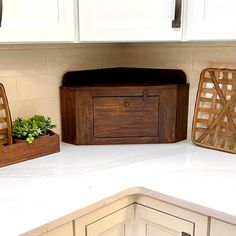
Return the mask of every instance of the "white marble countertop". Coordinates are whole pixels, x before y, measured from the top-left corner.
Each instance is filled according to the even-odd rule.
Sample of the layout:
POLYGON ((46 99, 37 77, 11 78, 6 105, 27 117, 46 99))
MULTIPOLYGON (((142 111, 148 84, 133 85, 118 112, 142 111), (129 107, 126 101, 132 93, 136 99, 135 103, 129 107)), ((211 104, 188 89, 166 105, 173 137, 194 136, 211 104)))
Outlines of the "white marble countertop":
POLYGON ((166 200, 178 205, 236 224, 236 155, 202 148, 193 145, 189 142, 184 141, 174 144, 117 145, 83 146, 77 146, 66 144, 61 144, 61 152, 44 157, 6 167, 0 168, 0 236, 15 236, 50 222, 102 200, 118 193, 125 195, 137 192, 144 193, 150 192, 162 200, 166 200))

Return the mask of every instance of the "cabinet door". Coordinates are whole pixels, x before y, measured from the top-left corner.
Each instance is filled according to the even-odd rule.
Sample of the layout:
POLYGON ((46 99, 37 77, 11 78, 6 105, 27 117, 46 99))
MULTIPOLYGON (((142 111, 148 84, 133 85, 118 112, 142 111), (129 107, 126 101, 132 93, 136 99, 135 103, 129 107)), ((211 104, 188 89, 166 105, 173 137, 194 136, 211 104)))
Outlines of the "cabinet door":
MULTIPOLYGON (((133 236, 134 209, 134 205, 131 205, 115 212, 111 214, 97 220, 93 222, 89 223, 89 220, 90 216, 85 217, 85 222, 84 219, 80 219, 76 220, 75 227, 75 232, 76 232, 75 236, 133 236)), ((89 214, 92 215, 93 213, 89 214)))
POLYGON ((74 0, 6 0, 2 0, 2 22, 0 30, 0 42, 36 42, 65 41, 74 41, 75 37, 75 25, 74 21, 75 13, 75 5, 74 0))
POLYGON ((142 137, 158 137, 158 108, 159 100, 158 96, 152 96, 144 98, 140 96, 136 96, 128 97, 122 96, 124 97, 97 97, 93 99, 94 130, 94 138, 107 138, 142 137))
POLYGON ((236 234, 236 225, 234 225, 226 223, 223 222, 215 219, 212 219, 211 224, 210 236, 235 236, 236 234))
POLYGON ((157 210, 140 205, 136 204, 135 215, 136 219, 135 228, 135 236, 183 236, 181 235, 188 236, 193 236, 194 234, 194 225, 193 223, 183 219, 165 213, 157 210))
POLYGON ((146 41, 181 40, 182 34, 182 29, 180 25, 175 28, 172 28, 172 21, 177 11, 181 19, 181 8, 179 4, 182 4, 182 0, 115 0, 79 0, 79 15, 80 41, 146 41), (175 2, 177 2, 177 9, 174 7, 176 6, 175 2))
POLYGON ((52 230, 48 232, 41 235, 39 236, 73 236, 73 226, 71 221, 70 223, 68 223, 52 230))
POLYGON ((186 11, 187 16, 186 19, 186 26, 185 39, 190 40, 231 40, 236 39, 236 13, 235 15, 236 1, 234 0, 188 0, 186 11))

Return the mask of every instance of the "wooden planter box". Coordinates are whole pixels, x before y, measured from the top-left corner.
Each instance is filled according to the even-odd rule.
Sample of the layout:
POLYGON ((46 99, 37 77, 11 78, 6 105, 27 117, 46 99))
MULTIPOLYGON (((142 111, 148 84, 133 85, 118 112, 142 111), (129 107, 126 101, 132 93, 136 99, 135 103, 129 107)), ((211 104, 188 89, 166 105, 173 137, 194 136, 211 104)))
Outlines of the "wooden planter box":
POLYGON ((45 136, 37 138, 32 144, 28 144, 27 142, 16 143, 11 145, 0 147, 0 167, 1 167, 21 162, 39 157, 47 155, 61 151, 60 150, 59 137, 60 136, 53 132, 48 136, 45 136))

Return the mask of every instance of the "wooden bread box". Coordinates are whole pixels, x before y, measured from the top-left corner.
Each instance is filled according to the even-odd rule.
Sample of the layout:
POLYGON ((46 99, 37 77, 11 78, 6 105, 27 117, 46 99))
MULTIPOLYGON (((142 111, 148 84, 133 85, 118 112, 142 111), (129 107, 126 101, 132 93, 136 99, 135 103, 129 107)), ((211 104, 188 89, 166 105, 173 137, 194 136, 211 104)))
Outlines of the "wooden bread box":
POLYGON ((61 104, 62 132, 62 141, 74 144, 114 144, 137 143, 164 143, 175 142, 186 139, 187 133, 188 101, 189 86, 186 82, 186 76, 184 72, 180 70, 150 69, 134 68, 111 68, 109 69, 100 69, 69 72, 65 74, 60 88, 61 104))

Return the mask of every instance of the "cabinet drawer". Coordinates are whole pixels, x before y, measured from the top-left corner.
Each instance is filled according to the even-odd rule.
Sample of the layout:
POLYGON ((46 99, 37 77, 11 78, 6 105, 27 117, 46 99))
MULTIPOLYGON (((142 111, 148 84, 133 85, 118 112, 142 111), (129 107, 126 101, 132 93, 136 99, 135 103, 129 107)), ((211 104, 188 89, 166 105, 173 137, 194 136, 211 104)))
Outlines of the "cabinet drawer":
POLYGON ((158 96, 140 97, 97 97, 93 98, 94 129, 94 137, 98 138, 127 137, 154 137, 158 136, 158 114, 159 100, 158 96))

